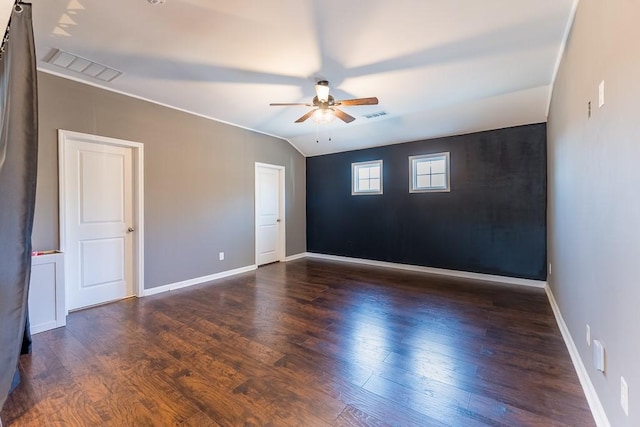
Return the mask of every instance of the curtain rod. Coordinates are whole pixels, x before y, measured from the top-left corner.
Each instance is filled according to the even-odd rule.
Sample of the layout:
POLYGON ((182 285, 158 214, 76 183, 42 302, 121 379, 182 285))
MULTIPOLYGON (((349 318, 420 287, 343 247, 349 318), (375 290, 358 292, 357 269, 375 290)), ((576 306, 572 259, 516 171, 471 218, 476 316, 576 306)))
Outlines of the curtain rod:
MULTIPOLYGON (((11 14, 0 46, 0 60, 1 60, 6 48, 6 45, 8 41, 9 37, 11 21, 11 14)), ((22 13, 23 9, 23 2, 19 0, 15 0, 13 7, 13 10, 17 13, 22 13)))

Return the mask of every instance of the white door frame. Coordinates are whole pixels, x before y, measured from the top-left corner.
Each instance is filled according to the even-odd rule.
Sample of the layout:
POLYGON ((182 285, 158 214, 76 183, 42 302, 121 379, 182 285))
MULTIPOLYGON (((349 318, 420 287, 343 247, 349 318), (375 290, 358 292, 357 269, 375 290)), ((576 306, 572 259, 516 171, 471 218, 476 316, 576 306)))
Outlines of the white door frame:
MULTIPOLYGON (((60 250, 64 253, 67 243, 65 202, 66 198, 65 177, 67 166, 65 162, 66 145, 69 139, 81 140, 82 142, 131 148, 133 152, 133 211, 133 217, 136 231, 133 235, 133 287, 136 297, 144 296, 144 168, 144 147, 142 143, 58 129, 58 166, 59 194, 59 228, 60 250)), ((65 313, 69 312, 65 301, 65 313)))
POLYGON ((286 255, 286 227, 285 194, 285 167, 283 166, 268 164, 267 163, 255 162, 254 173, 254 179, 255 183, 254 190, 254 247, 255 265, 258 266, 258 257, 257 232, 258 228, 256 211, 258 204, 258 191, 257 172, 259 167, 278 170, 279 182, 279 193, 280 198, 278 207, 280 220, 278 234, 278 261, 282 262, 285 261, 286 255))

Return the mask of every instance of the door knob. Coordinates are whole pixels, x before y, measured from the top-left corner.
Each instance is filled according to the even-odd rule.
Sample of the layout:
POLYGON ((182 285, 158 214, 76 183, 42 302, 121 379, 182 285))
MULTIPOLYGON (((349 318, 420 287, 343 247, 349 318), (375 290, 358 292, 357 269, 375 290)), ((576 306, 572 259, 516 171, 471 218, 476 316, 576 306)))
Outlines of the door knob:
POLYGON ((126 231, 130 233, 135 231, 135 228, 131 227, 130 227, 127 229, 128 230, 126 231))

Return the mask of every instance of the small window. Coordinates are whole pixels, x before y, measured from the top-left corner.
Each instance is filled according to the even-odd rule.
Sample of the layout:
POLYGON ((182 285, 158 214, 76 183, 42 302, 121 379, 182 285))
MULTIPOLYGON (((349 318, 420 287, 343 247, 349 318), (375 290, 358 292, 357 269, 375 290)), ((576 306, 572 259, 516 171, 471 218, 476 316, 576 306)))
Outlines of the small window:
POLYGON ((382 179, 382 160, 373 161, 356 163, 352 163, 352 195, 375 194, 383 194, 382 179))
POLYGON ((450 191, 449 169, 449 152, 443 153, 414 156, 409 157, 410 169, 411 173, 410 178, 410 193, 427 192, 446 192, 450 191))

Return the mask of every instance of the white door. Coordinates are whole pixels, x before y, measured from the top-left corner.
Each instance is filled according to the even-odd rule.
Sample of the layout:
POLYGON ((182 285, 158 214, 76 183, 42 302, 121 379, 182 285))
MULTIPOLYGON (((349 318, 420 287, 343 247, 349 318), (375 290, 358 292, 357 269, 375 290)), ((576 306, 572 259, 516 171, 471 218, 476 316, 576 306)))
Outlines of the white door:
POLYGON ((84 141, 73 137, 64 139, 64 238, 67 308, 72 310, 120 299, 134 295, 133 266, 133 234, 135 230, 133 207, 133 148, 84 141))
POLYGON ((282 260, 284 253, 284 178, 284 168, 270 165, 256 164, 255 175, 255 209, 256 231, 256 265, 261 265, 282 260))

